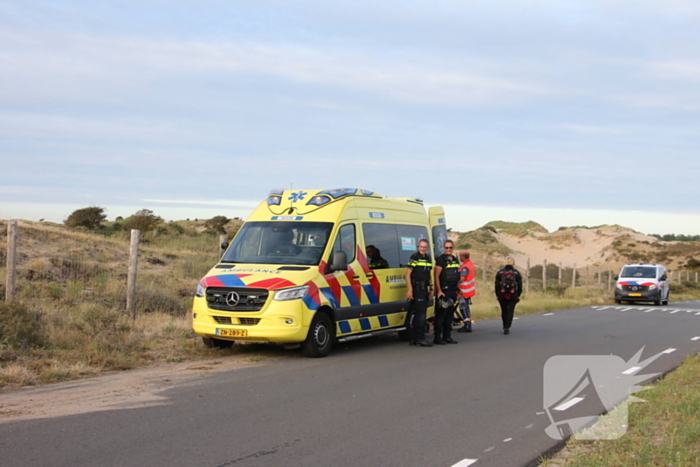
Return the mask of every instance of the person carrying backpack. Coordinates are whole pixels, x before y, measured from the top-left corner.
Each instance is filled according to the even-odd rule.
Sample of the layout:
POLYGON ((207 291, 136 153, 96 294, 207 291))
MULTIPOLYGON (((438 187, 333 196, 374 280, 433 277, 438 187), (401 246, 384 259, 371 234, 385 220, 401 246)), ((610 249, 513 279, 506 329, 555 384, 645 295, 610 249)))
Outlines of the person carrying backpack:
POLYGON ((508 336, 513 319, 516 304, 520 301, 520 297, 522 293, 522 277, 519 271, 514 268, 515 260, 510 257, 506 257, 506 266, 497 272, 495 280, 495 292, 501 308, 501 313, 504 333, 508 336))

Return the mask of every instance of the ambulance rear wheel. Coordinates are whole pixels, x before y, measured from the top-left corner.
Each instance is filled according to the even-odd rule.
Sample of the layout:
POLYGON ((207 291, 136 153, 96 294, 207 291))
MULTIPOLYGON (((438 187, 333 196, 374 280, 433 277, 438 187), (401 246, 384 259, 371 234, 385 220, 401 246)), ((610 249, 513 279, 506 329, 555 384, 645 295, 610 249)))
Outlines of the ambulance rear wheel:
POLYGON ((306 339, 301 345, 301 351, 304 356, 315 358, 325 357, 330 353, 333 343, 335 337, 334 332, 333 322, 327 314, 322 312, 318 312, 313 319, 306 339))
POLYGON ((224 340, 213 338, 207 338, 203 337, 202 339, 205 346, 209 348, 223 349, 227 349, 232 347, 235 342, 234 341, 224 340))

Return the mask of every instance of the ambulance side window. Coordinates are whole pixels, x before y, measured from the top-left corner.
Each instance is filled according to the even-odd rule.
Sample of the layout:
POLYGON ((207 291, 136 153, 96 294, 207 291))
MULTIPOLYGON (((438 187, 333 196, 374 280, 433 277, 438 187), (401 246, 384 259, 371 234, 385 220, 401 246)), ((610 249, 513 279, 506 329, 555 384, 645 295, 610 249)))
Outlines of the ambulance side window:
POLYGON ((380 251, 380 256, 386 260, 390 268, 398 268, 400 264, 399 251, 399 242, 397 234, 397 229, 396 225, 392 224, 363 223, 362 227, 363 231, 365 246, 372 245, 380 251))
MULTIPOLYGON (((401 243, 400 256, 401 267, 407 267, 411 255, 417 252, 417 245, 420 239, 428 239, 428 232, 427 227, 406 225, 397 225, 397 233, 401 243)), ((429 249, 428 254, 432 256, 432 255, 429 249)), ((432 258, 433 261, 436 258, 432 258)))
MULTIPOLYGON (((333 244, 332 252, 341 251, 345 252, 347 258, 347 262, 349 263, 355 260, 356 243, 355 236, 355 228, 354 224, 346 224, 340 228, 340 229, 333 244)), ((332 261, 332 253, 329 261, 332 261)))

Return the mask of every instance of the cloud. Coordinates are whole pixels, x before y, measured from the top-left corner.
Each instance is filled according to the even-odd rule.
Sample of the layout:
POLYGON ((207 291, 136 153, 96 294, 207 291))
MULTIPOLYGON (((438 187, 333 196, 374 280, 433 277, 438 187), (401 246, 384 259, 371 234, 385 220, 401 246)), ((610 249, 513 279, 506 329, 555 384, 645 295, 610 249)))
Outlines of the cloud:
POLYGON ((386 99, 410 103, 452 105, 490 105, 511 103, 534 97, 559 92, 539 78, 518 75, 507 67, 498 65, 498 60, 454 60, 421 55, 393 56, 366 50, 312 48, 292 45, 278 46, 254 44, 243 45, 226 42, 166 41, 74 34, 5 32, 3 34, 6 43, 0 56, 1 78, 5 86, 4 98, 12 100, 20 94, 27 98, 95 98, 110 100, 110 94, 103 94, 106 90, 125 92, 147 83, 173 79, 172 75, 249 74, 270 76, 286 81, 368 92, 386 99))

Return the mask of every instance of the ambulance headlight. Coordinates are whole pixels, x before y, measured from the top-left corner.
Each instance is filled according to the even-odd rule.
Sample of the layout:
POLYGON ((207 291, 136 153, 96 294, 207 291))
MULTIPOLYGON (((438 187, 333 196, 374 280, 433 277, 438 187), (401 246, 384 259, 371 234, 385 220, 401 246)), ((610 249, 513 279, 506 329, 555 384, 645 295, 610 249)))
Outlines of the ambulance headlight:
POLYGON ((299 299, 303 298, 306 294, 310 286, 299 286, 301 287, 296 287, 285 289, 275 291, 274 300, 283 301, 299 299))
POLYGON ((650 284, 648 290, 655 290, 657 288, 656 285, 652 284, 650 284))
POLYGON ((196 297, 204 297, 205 295, 205 288, 201 283, 197 285, 196 292, 196 297))

